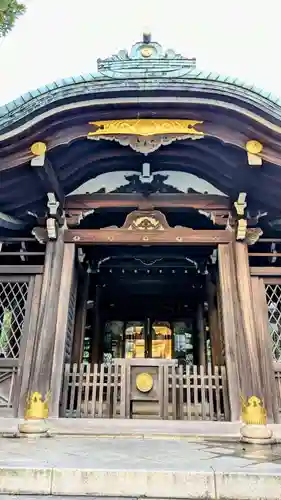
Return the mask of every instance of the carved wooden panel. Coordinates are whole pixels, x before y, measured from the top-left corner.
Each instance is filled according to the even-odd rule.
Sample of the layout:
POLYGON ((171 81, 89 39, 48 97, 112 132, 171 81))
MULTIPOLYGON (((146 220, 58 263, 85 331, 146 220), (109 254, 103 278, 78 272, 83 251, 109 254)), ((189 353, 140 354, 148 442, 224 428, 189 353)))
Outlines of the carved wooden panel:
POLYGON ((165 216, 162 212, 158 211, 132 211, 127 217, 125 222, 123 226, 124 229, 132 230, 151 231, 155 230, 158 231, 163 231, 166 229, 170 229, 170 226, 169 226, 165 216))
POLYGON ((29 277, 12 276, 10 277, 0 278, 0 358, 5 359, 9 358, 16 359, 19 357, 21 339, 23 333, 24 323, 29 285, 29 277))

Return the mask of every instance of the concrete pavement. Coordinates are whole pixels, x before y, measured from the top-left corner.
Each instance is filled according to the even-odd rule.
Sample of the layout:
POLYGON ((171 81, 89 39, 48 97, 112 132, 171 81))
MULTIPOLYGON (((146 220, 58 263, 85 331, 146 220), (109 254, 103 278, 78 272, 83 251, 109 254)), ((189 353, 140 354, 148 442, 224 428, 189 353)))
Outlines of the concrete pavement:
POLYGON ((63 437, 55 437, 34 439, 24 438, 0 438, 0 499, 2 494, 48 495, 75 496, 112 497, 172 499, 208 499, 255 500, 259 499, 280 500, 281 494, 281 446, 267 447, 254 447, 232 442, 226 443, 199 440, 150 438, 144 439, 125 438, 63 437))

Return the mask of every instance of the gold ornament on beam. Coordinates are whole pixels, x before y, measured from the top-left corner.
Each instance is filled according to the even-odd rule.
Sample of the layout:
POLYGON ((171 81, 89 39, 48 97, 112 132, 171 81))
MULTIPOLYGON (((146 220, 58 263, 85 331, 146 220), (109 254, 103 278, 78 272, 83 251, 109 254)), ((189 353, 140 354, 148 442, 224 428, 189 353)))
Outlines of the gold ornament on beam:
POLYGON ((251 140, 246 143, 246 148, 248 160, 248 164, 251 166, 255 166, 258 167, 262 165, 262 157, 260 156, 262 152, 263 148, 263 146, 259 141, 255 140, 251 140))
POLYGON ((46 144, 42 142, 35 142, 37 143, 33 143, 30 149, 32 154, 33 154, 33 157, 31 161, 31 166, 36 166, 34 167, 42 166, 44 165, 47 148, 46 144))
POLYGON ((135 151, 140 152, 146 155, 158 149, 162 146, 170 144, 176 140, 197 139, 204 137, 204 133, 194 127, 203 123, 202 121, 191 120, 159 119, 130 119, 126 120, 116 120, 89 122, 97 129, 88 133, 88 139, 97 140, 101 139, 115 141, 122 145, 131 147, 135 151))

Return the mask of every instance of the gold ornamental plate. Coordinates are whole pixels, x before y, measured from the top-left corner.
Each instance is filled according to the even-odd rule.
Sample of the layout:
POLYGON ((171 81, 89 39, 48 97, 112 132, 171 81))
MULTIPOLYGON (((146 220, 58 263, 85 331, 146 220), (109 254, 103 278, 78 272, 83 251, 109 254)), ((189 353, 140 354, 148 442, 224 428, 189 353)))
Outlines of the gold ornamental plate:
POLYGON ((146 393, 150 391, 153 387, 153 377, 148 373, 141 373, 137 375, 136 380, 136 386, 139 391, 143 393, 146 393))
POLYGON ((41 142, 37 142, 31 145, 31 151, 34 156, 41 156, 46 153, 47 148, 45 143, 41 142))
POLYGON ((255 140, 251 140, 246 143, 246 149, 248 153, 254 154, 258 154, 262 152, 263 148, 263 146, 259 141, 255 140))
POLYGON ((141 55, 146 58, 150 57, 151 56, 153 52, 152 48, 148 47, 143 47, 141 50, 141 55))

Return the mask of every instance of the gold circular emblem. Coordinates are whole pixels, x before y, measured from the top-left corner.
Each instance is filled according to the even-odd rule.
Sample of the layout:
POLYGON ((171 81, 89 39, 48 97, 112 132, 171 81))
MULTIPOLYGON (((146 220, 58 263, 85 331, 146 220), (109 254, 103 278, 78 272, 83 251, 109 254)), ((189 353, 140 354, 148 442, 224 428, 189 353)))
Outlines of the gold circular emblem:
POLYGON ((47 149, 46 144, 42 142, 36 142, 31 146, 31 150, 32 154, 36 156, 40 156, 44 154, 46 154, 45 153, 47 149))
POLYGON ((254 154, 258 154, 262 152, 263 146, 259 141, 255 140, 251 140, 246 143, 246 149, 248 153, 254 154))
POLYGON ((152 389, 153 385, 153 377, 148 373, 141 373, 137 375, 136 380, 136 386, 139 391, 145 393, 149 392, 152 389))
POLYGON ((150 57, 152 55, 153 51, 150 47, 143 47, 141 50, 141 55, 146 58, 150 57))

